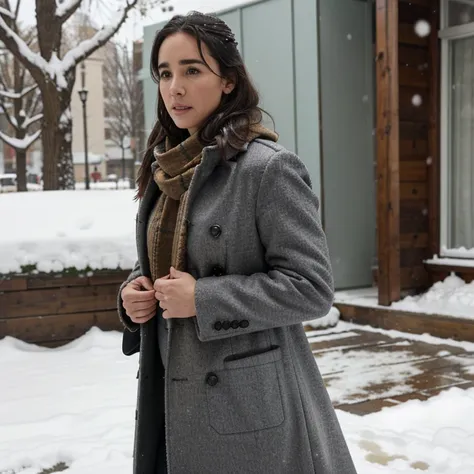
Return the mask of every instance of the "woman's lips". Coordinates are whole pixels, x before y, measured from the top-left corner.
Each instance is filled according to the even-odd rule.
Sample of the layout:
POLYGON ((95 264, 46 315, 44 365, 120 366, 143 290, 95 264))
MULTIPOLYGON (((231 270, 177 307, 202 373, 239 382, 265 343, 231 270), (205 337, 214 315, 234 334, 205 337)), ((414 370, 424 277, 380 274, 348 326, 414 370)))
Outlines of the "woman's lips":
POLYGON ((176 115, 182 115, 190 111, 193 108, 186 106, 174 106, 173 109, 173 113, 176 115))

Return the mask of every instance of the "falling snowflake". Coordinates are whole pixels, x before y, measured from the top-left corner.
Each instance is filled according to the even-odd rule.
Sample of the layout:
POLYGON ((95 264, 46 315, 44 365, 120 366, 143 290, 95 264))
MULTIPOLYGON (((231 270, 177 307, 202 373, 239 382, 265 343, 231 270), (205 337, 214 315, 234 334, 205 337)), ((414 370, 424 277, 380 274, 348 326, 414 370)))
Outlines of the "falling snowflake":
POLYGON ((363 103, 364 102, 368 102, 368 95, 364 95, 362 98, 363 103))
POLYGON ((430 157, 429 156, 426 160, 426 163, 429 167, 432 163, 432 158, 430 157))
POLYGON ((349 32, 349 34, 347 34, 347 38, 348 40, 352 40, 352 36, 349 32))
POLYGON ((418 20, 415 24, 414 28, 417 35, 422 38, 427 36, 430 34, 431 28, 430 24, 425 20, 418 20))
POLYGON ((417 107, 421 105, 422 103, 422 99, 420 95, 419 94, 415 94, 412 98, 412 104, 417 107))

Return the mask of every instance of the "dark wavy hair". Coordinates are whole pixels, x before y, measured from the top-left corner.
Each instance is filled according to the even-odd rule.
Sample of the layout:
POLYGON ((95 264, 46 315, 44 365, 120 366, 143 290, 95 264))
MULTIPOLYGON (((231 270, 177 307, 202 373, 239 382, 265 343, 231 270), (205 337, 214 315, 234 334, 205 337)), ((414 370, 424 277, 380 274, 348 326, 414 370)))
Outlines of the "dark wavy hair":
MULTIPOLYGON (((150 62, 151 75, 155 83, 159 84, 158 56, 161 45, 167 37, 179 32, 187 33, 196 39, 202 60, 206 65, 202 49, 202 42, 206 45, 210 53, 219 65, 221 77, 228 78, 236 84, 230 94, 223 96, 219 106, 207 119, 198 132, 198 138, 204 146, 217 145, 222 152, 227 145, 237 150, 247 141, 250 127, 262 121, 263 110, 259 107, 259 95, 250 78, 237 47, 234 35, 225 22, 214 16, 193 11, 186 15, 176 15, 156 34, 152 48, 150 62)), ((168 113, 158 88, 157 120, 149 136, 143 160, 137 178, 138 189, 136 198, 141 198, 152 176, 151 165, 154 159, 153 149, 168 136, 173 145, 177 145, 189 137, 188 131, 177 127, 168 113)))

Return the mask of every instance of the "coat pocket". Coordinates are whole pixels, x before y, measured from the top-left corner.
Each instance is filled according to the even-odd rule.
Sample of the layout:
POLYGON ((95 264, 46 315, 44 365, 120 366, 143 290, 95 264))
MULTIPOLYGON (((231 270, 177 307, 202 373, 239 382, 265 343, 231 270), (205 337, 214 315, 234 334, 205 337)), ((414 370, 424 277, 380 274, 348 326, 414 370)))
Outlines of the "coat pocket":
POLYGON ((220 434, 234 434, 261 430, 279 426, 284 420, 284 414, 279 381, 281 358, 281 350, 278 346, 266 352, 237 359, 224 361, 225 370, 219 371, 215 373, 211 384, 206 387, 210 426, 220 434))

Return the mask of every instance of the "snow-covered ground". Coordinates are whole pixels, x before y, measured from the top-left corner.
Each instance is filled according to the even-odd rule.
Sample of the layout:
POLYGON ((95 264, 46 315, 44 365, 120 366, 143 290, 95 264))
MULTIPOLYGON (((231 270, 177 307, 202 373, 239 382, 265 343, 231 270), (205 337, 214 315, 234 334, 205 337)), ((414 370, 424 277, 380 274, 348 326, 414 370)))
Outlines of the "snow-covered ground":
POLYGON ((474 281, 467 283, 455 275, 450 275, 444 280, 436 283, 424 293, 414 296, 408 296, 397 302, 392 303, 389 307, 378 305, 377 288, 369 288, 358 290, 340 291, 336 292, 335 298, 336 302, 354 305, 415 312, 429 314, 435 314, 470 319, 474 319, 474 281))
MULTIPOLYGON (((0 194, 1 231, 0 236, 0 273, 20 272, 23 266, 35 265, 38 271, 61 271, 66 268, 73 267, 82 270, 87 268, 98 269, 132 268, 136 258, 135 237, 135 218, 138 205, 133 199, 136 190, 103 190, 106 186, 115 187, 115 183, 91 183, 92 187, 98 187, 102 190, 77 191, 61 191, 34 193, 16 193, 0 194)), ((467 284, 457 277, 451 276, 444 281, 436 284, 425 294, 407 298, 392 305, 390 308, 418 312, 442 314, 474 319, 474 283, 467 284)), ((359 291, 337 292, 335 301, 377 307, 376 289, 359 291)), ((321 327, 337 323, 338 316, 335 312, 317 324, 321 327)))
POLYGON ((61 271, 67 267, 101 269, 132 268, 136 258, 135 233, 135 218, 138 205, 133 199, 135 190, 120 190, 106 191, 91 190, 87 191, 55 191, 36 193, 18 193, 0 194, 0 273, 19 272, 24 265, 36 265, 39 272, 61 271))
MULTIPOLYGON (((0 381, 0 474, 35 474, 60 463, 65 463, 69 474, 131 474, 137 356, 126 357, 121 354, 121 338, 118 332, 103 332, 94 327, 86 335, 66 346, 56 349, 45 349, 7 337, 0 341, 0 381)), ((337 410, 338 416, 358 470, 359 474, 416 474, 422 472, 429 474, 474 474, 474 388, 466 391, 453 388, 425 402, 412 401, 361 417, 337 410)), ((325 330, 328 337, 333 333, 360 327, 341 322, 337 328, 325 330)), ((336 368, 329 358, 318 361, 323 372, 331 372, 336 368)), ((358 381, 346 380, 347 388, 351 388, 358 381)), ((425 339, 433 343, 434 338, 425 339)), ((383 331, 389 335, 395 332, 383 331)))
MULTIPOLYGON (((130 189, 130 184, 128 180, 123 180, 121 179, 116 182, 112 181, 90 182, 90 190, 107 190, 126 189, 130 189)), ((85 190, 85 182, 75 182, 75 190, 85 190)))

